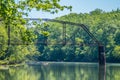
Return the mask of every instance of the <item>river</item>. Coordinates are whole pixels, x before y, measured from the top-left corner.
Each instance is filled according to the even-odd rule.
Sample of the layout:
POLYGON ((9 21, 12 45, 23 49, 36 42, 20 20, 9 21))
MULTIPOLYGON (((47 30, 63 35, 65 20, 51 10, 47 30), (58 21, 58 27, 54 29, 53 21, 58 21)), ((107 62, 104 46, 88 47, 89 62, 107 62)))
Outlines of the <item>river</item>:
POLYGON ((97 63, 87 63, 71 62, 32 62, 27 65, 22 66, 18 67, 6 67, 2 69, 0 67, 0 80, 120 80, 120 64, 106 64, 106 67, 99 67, 97 63))

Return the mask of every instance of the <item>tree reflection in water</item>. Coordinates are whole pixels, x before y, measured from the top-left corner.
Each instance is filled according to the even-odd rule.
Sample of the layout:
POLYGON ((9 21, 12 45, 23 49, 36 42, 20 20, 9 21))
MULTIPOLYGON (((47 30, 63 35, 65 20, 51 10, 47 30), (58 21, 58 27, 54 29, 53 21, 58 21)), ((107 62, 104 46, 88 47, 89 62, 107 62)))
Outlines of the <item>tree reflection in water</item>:
POLYGON ((68 63, 62 62, 56 63, 58 62, 54 63, 53 62, 45 63, 41 63, 41 62, 37 64, 33 64, 28 66, 29 65, 18 67, 12 67, 8 69, 0 69, 0 80, 105 80, 105 76, 106 76, 106 80, 120 80, 120 76, 119 76, 120 74, 119 69, 120 71, 120 66, 106 66, 106 70, 105 67, 98 67, 98 64, 82 63, 68 63), (99 76, 98 74, 99 72, 99 76))
POLYGON ((11 67, 8 69, 0 70, 0 80, 39 80, 39 79, 41 75, 40 73, 38 74, 39 73, 35 73, 39 71, 35 71, 32 67, 24 66, 25 67, 21 66, 23 67, 11 67))

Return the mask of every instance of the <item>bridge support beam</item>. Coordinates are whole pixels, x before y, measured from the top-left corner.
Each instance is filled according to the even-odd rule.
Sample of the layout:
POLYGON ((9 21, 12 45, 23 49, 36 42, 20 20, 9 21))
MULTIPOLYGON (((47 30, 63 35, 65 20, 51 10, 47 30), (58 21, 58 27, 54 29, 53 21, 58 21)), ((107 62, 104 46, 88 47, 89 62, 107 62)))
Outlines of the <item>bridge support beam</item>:
POLYGON ((105 66, 106 61, 105 56, 105 47, 103 45, 99 45, 98 47, 98 51, 99 61, 99 66, 105 66))

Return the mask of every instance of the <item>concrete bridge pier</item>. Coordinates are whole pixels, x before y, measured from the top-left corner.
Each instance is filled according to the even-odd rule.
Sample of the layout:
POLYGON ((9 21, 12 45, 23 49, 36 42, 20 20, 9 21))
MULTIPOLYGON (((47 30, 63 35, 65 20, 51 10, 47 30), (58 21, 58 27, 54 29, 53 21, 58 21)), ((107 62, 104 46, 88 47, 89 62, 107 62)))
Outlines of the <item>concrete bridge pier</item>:
POLYGON ((105 49, 104 45, 99 45, 98 48, 98 52, 99 62, 99 66, 105 66, 106 62, 105 53, 105 49))

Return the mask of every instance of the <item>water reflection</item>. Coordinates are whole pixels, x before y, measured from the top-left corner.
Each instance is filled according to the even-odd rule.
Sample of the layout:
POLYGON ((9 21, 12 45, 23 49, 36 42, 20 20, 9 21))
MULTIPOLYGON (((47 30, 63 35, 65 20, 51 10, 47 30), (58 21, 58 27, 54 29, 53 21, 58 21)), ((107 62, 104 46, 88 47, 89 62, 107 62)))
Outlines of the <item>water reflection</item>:
POLYGON ((98 80, 106 80, 106 66, 105 65, 103 66, 99 66, 99 74, 98 72, 99 75, 98 80))
POLYGON ((39 72, 32 69, 34 68, 26 66, 25 66, 23 67, 12 67, 8 69, 0 70, 0 80, 39 80, 40 74, 39 74, 35 72, 39 72))
POLYGON ((39 70, 36 70, 42 74, 42 75, 39 80, 90 80, 90 78, 92 78, 91 80, 97 80, 97 77, 99 76, 93 76, 98 72, 97 65, 93 64, 81 64, 67 63, 56 63, 52 64, 54 63, 48 63, 50 64, 45 65, 47 64, 43 65, 44 64, 40 65, 36 65, 36 67, 34 64, 34 68, 39 70))
POLYGON ((120 80, 120 64, 109 64, 106 68, 106 74, 107 76, 106 75, 107 80, 120 80), (108 69, 107 70, 107 68, 108 68, 108 69))
POLYGON ((120 66, 116 65, 117 66, 113 65, 108 65, 105 71, 105 67, 98 67, 98 65, 97 64, 77 63, 64 63, 60 62, 62 63, 44 63, 32 64, 28 66, 26 65, 27 66, 17 67, 12 67, 8 69, 0 69, 0 80, 105 80, 105 76, 106 76, 106 80, 120 80, 120 76, 119 76, 120 74, 119 69, 120 71, 120 66), (106 75, 105 73, 106 70, 106 75), (98 74, 99 72, 99 76, 98 74))

